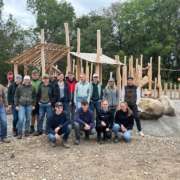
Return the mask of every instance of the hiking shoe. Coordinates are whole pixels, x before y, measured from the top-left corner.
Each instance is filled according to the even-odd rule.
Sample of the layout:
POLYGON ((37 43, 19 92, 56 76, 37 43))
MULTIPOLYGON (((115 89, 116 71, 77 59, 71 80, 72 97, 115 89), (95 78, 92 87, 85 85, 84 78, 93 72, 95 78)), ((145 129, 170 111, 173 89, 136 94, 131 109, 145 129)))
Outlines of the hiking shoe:
POLYGON ((8 138, 4 138, 0 140, 2 141, 0 142, 5 143, 10 143, 11 142, 8 138))
POLYGON ((30 134, 33 134, 35 131, 34 126, 31 126, 30 129, 30 134))
POLYGON ((67 149, 71 147, 69 145, 66 141, 62 141, 62 146, 67 149))
POLYGON ((18 135, 17 138, 18 139, 22 139, 22 135, 18 135))
POLYGON ((80 140, 75 140, 74 144, 77 145, 79 145, 80 144, 80 140))
POLYGON ((42 132, 34 132, 33 136, 39 136, 43 134, 42 132))
POLYGON ((139 131, 139 135, 142 137, 144 137, 145 136, 143 132, 141 131, 139 131))

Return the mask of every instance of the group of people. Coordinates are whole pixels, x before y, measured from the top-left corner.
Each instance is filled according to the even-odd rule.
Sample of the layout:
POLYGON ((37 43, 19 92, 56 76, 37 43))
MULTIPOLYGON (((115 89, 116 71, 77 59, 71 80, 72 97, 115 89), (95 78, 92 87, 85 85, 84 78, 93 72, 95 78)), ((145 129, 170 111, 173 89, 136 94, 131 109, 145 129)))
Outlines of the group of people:
POLYGON ((139 134, 144 137, 138 115, 138 110, 137 105, 140 98, 140 89, 135 85, 132 77, 128 77, 127 85, 121 92, 117 87, 114 79, 110 78, 104 90, 99 80, 98 74, 93 74, 93 78, 91 82, 88 82, 84 73, 80 73, 79 81, 77 82, 72 72, 69 72, 66 78, 63 73, 59 73, 56 78, 52 78, 47 74, 43 75, 41 80, 38 70, 33 70, 31 76, 25 75, 24 78, 19 74, 15 76, 14 82, 11 82, 6 93, 2 85, 0 85, 0 142, 9 143, 10 141, 7 137, 7 124, 6 107, 12 110, 13 120, 13 136, 17 137, 17 139, 21 139, 30 135, 38 136, 43 134, 47 135, 49 140, 53 146, 61 144, 65 147, 69 147, 68 140, 71 131, 74 130, 75 136, 75 144, 79 146, 81 137, 84 134, 85 139, 88 140, 92 134, 97 134, 97 142, 102 143, 113 138, 114 142, 117 143, 122 138, 127 142, 131 142, 131 133, 135 120, 139 134))

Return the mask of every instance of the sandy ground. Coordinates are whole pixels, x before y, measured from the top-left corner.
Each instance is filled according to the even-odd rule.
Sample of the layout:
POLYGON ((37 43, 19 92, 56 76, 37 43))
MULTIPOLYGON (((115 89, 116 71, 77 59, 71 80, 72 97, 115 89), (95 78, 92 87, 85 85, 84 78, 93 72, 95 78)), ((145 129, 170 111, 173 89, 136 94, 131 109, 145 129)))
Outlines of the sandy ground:
MULTIPOLYGON (((131 143, 128 144, 121 142, 115 145, 112 141, 102 145, 97 144, 94 138, 87 142, 82 141, 80 146, 73 145, 72 138, 71 136, 70 140, 71 149, 65 149, 60 146, 53 149, 47 141, 47 137, 44 135, 40 137, 30 137, 19 140, 12 138, 11 144, 0 144, 0 180, 55 180, 53 179, 62 180, 131 180, 180 180, 180 107, 179 109, 180 102, 175 102, 177 109, 177 116, 172 118, 164 117, 156 121, 143 121, 143 128, 146 136, 143 138, 136 135, 136 127, 133 133, 133 139, 131 143)), ((11 128, 9 126, 9 133, 11 128)))

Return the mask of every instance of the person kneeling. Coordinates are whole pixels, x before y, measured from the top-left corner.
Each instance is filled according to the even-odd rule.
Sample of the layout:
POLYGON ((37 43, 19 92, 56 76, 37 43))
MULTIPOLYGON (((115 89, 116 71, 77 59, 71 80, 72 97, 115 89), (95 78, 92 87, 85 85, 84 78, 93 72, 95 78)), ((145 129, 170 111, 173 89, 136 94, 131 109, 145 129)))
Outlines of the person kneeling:
POLYGON ((115 122, 113 126, 113 131, 115 135, 114 143, 115 141, 115 143, 119 142, 119 131, 122 136, 122 137, 125 141, 126 142, 130 142, 131 140, 131 131, 133 128, 134 122, 133 118, 133 114, 129 107, 128 107, 127 103, 123 102, 121 104, 120 102, 120 107, 118 111, 116 112, 115 117, 115 122))
POLYGON ((97 113, 96 124, 97 137, 97 141, 100 143, 102 143, 102 139, 101 135, 103 132, 103 139, 104 141, 108 139, 111 139, 111 135, 112 135, 111 131, 113 126, 113 115, 111 111, 109 110, 108 109, 108 102, 107 100, 103 100, 101 103, 101 108, 99 112, 97 113))
POLYGON ((78 145, 79 145, 80 141, 80 132, 82 129, 85 133, 85 139, 87 140, 89 139, 89 135, 93 132, 94 128, 93 112, 89 110, 89 106, 87 101, 82 101, 81 104, 81 108, 78 109, 76 113, 75 118, 74 126, 76 139, 75 144, 78 145))
POLYGON ((48 120, 49 127, 48 138, 49 140, 52 144, 52 146, 57 146, 55 145, 63 143, 62 144, 65 148, 69 148, 69 144, 68 146, 67 142, 70 132, 70 126, 69 128, 70 121, 68 120, 66 115, 64 111, 63 110, 63 104, 61 102, 57 102, 55 105, 55 111, 53 115, 48 120))

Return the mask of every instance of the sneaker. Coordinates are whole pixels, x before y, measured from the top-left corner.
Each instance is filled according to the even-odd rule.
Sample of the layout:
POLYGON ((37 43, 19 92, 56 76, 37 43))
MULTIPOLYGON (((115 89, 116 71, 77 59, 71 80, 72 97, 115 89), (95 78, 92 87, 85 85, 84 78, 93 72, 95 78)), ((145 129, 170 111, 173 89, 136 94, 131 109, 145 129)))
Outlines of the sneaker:
POLYGON ((80 144, 80 140, 75 140, 74 144, 75 142, 75 145, 79 145, 80 144))
POLYGON ((0 141, 3 143, 10 143, 11 142, 8 138, 4 138, 0 141))
POLYGON ((63 147, 68 149, 69 148, 70 148, 69 144, 65 141, 62 141, 62 145, 63 147))
POLYGON ((114 143, 118 143, 119 142, 119 138, 117 137, 114 138, 114 143))
POLYGON ((141 131, 139 131, 139 135, 142 137, 144 137, 145 136, 143 132, 141 131))

